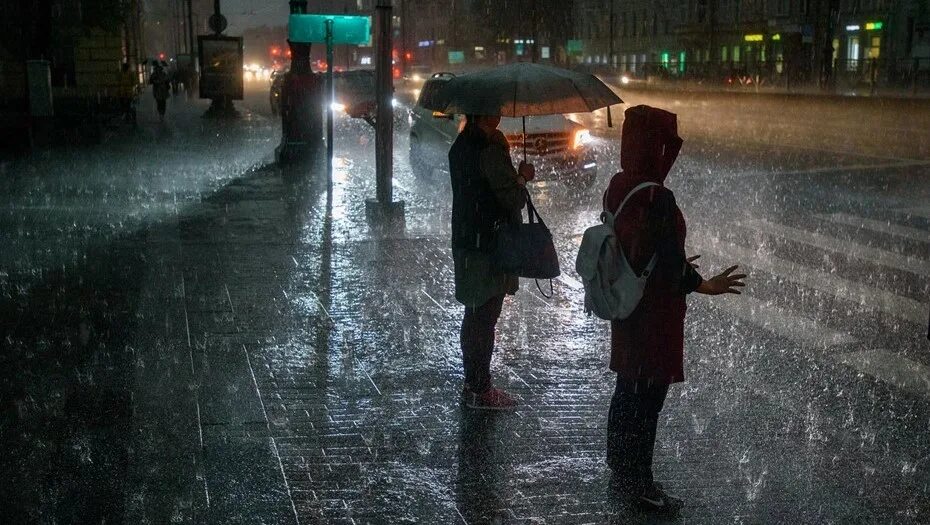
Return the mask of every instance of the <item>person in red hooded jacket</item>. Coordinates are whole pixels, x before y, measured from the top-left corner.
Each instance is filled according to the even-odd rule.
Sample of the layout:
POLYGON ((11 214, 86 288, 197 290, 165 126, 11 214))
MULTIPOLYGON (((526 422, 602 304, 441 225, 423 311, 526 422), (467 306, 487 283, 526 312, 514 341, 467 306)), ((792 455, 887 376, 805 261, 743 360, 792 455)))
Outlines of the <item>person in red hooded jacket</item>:
POLYGON ((608 417, 607 459, 623 489, 639 503, 651 510, 678 511, 681 501, 667 494, 653 479, 652 464, 658 419, 670 385, 684 380, 683 363, 684 322, 686 310, 686 295, 692 292, 714 295, 729 293, 738 294, 746 275, 733 273, 738 266, 732 266, 713 278, 704 281, 692 262, 700 256, 685 257, 686 224, 672 191, 663 186, 683 143, 677 132, 676 114, 643 105, 626 109, 621 138, 621 172, 613 176, 603 198, 604 210, 615 210, 632 189, 643 182, 657 183, 632 195, 616 219, 615 231, 625 254, 636 273, 643 272, 653 254, 657 254, 657 263, 648 279, 641 301, 627 319, 611 322, 611 351, 610 368, 618 375, 608 417))

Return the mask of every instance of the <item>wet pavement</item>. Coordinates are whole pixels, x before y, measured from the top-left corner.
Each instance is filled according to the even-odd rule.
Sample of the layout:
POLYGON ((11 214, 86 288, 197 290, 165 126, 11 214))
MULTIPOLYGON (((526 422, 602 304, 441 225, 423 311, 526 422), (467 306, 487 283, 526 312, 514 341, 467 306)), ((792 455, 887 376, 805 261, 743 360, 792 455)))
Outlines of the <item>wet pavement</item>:
POLYGON ((458 403, 462 377, 457 332, 463 310, 452 295, 448 182, 441 172, 417 179, 408 170, 405 118, 397 118, 395 192, 407 205, 404 228, 372 228, 366 221, 364 199, 374 195, 373 133, 365 122, 338 119, 333 193, 328 196, 319 164, 285 171, 270 162, 279 131, 260 92, 240 104, 245 118, 232 124, 202 120, 203 104, 172 100, 167 125, 159 126, 147 99, 139 131, 95 149, 61 150, 2 164, 0 283, 2 316, 3 468, 13 480, 0 487, 3 523, 619 523, 663 521, 689 523, 869 522, 920 523, 930 520, 930 349, 925 335, 930 298, 930 144, 920 123, 930 112, 903 102, 848 112, 824 100, 791 112, 770 101, 624 92, 627 103, 648 103, 680 112, 685 148, 669 180, 689 222, 689 243, 705 274, 735 262, 750 270, 748 293, 739 297, 691 297, 686 332, 686 382, 672 387, 659 427, 655 476, 687 503, 678 519, 660 520, 631 509, 612 492, 603 458, 607 407, 612 390, 606 323, 585 317, 573 261, 582 232, 598 215, 600 193, 617 166, 616 130, 604 129, 604 115, 578 116, 598 136, 600 174, 595 188, 584 193, 554 184, 533 188, 534 201, 554 232, 564 272, 549 300, 529 281, 505 304, 493 367, 496 382, 520 397, 520 408, 509 414, 469 414, 458 403), (906 116, 916 124, 888 123, 906 116))

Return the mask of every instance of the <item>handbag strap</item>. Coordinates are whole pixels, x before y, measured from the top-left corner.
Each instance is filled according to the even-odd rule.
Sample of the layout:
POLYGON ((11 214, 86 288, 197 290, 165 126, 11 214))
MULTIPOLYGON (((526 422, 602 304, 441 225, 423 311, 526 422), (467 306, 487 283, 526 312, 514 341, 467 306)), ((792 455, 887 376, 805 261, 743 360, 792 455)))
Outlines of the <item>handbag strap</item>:
POLYGON ((537 221, 545 227, 545 224, 532 202, 529 192, 526 188, 524 188, 528 218, 528 222, 532 224, 537 221))
POLYGON ((542 296, 548 299, 551 299, 554 295, 554 293, 552 279, 549 279, 550 285, 550 293, 551 294, 547 295, 542 290, 539 284, 539 279, 534 279, 536 283, 536 285, 542 296))

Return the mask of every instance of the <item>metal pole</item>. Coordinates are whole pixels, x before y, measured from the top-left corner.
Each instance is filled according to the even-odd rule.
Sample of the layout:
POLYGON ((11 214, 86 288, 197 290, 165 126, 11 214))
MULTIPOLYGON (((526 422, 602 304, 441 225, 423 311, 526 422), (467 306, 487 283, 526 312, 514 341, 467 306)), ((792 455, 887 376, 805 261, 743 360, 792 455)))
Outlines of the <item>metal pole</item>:
POLYGON ((536 63, 537 61, 537 42, 538 38, 537 23, 537 0, 532 0, 531 8, 532 24, 531 28, 532 30, 532 38, 533 42, 532 49, 532 58, 531 62, 536 63))
POLYGON ((188 51, 191 57, 191 65, 195 72, 196 68, 198 58, 194 51, 194 40, 193 23, 192 4, 192 0, 187 0, 187 17, 188 47, 188 51))
POLYGON ((174 0, 173 5, 174 17, 174 38, 175 56, 181 54, 181 37, 182 31, 181 26, 180 5, 179 0, 174 0))
POLYGON ((327 106, 327 158, 326 169, 328 190, 332 190, 334 146, 333 142, 334 128, 334 110, 333 105, 335 101, 334 92, 333 65, 334 58, 333 41, 333 27, 334 23, 332 19, 325 20, 326 34, 327 86, 328 97, 327 106))
POLYGON ((391 0, 378 0, 376 9, 377 19, 377 34, 376 91, 377 104, 376 125, 376 195, 378 202, 382 205, 388 205, 392 203, 393 197, 392 178, 393 172, 393 109, 392 105, 393 91, 392 68, 391 60, 392 56, 392 40, 391 27, 392 5, 391 0))
POLYGON ((408 72, 407 51, 407 32, 408 0, 401 0, 401 25, 400 29, 401 43, 401 53, 400 58, 401 70, 405 79, 408 72))
POLYGON ((615 60, 614 58, 615 52, 614 44, 615 38, 615 0, 610 0, 609 19, 609 64, 612 68, 615 64, 615 60))

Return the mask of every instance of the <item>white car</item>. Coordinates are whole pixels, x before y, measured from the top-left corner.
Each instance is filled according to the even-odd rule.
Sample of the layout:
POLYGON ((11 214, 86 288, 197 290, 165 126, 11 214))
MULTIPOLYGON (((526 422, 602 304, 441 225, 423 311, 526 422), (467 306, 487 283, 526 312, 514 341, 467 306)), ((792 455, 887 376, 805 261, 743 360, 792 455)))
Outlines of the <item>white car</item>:
MULTIPOLYGON (((536 181, 558 181, 575 188, 588 188, 595 182, 597 171, 597 162, 590 144, 590 133, 582 125, 561 115, 526 117, 526 147, 527 161, 536 166, 536 181)), ((421 102, 443 83, 454 77, 452 73, 436 73, 426 80, 421 90, 416 104, 410 111, 410 162, 416 176, 427 176, 436 168, 448 173, 448 152, 458 133, 464 125, 464 115, 449 115, 425 109, 421 102)), ((504 117, 499 127, 510 143, 515 164, 523 159, 523 119, 504 117)))

